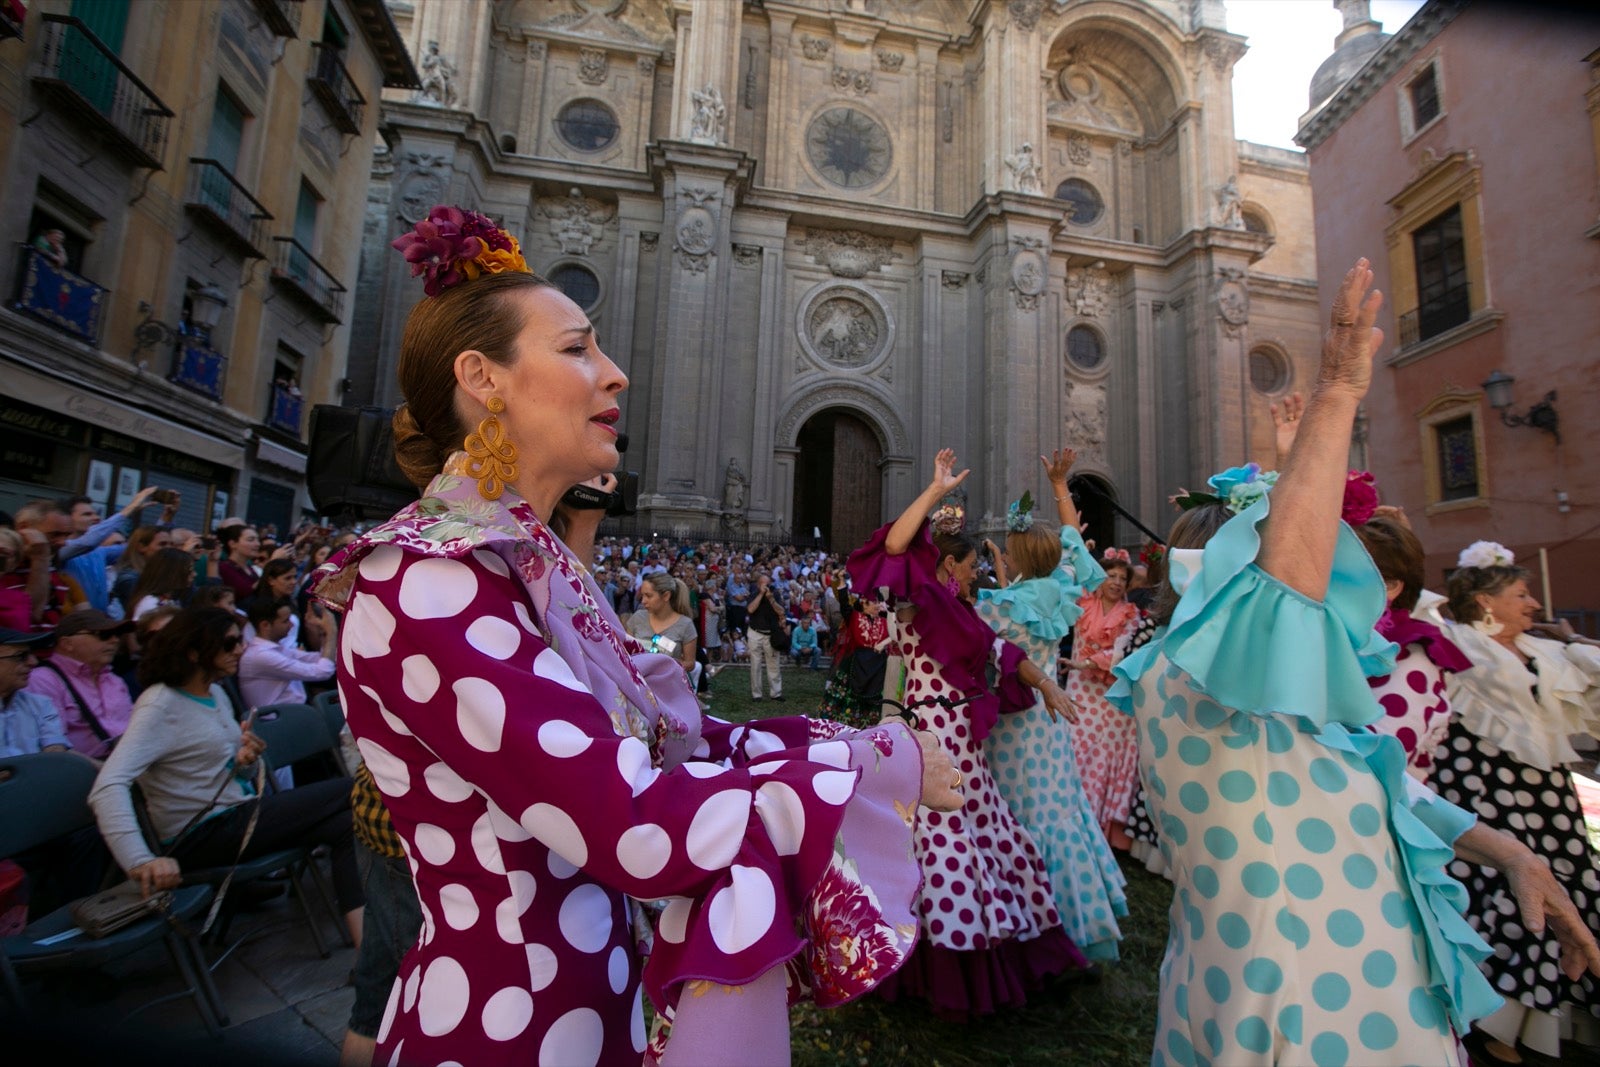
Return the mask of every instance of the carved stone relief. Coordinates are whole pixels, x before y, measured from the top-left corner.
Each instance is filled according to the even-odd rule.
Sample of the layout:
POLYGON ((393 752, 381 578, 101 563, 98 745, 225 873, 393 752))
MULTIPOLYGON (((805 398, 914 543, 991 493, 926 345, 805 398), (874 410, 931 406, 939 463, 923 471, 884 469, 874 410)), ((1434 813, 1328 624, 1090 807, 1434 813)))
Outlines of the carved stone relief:
POLYGON ((879 270, 902 257, 893 250, 893 242, 890 238, 877 237, 859 231, 809 230, 800 247, 805 253, 827 267, 834 276, 848 278, 861 278, 873 271, 879 270))
POLYGON ((846 67, 834 66, 832 73, 832 85, 842 92, 851 92, 857 95, 866 95, 871 93, 874 87, 874 76, 872 70, 852 70, 846 67))
POLYGON ((1010 0, 1008 7, 1013 23, 1025 32, 1032 32, 1037 25, 1044 9, 1043 0, 1010 0))
POLYGON ((1006 157, 1005 162, 1012 175, 1015 188, 1021 193, 1037 195, 1042 193, 1042 169, 1035 156, 1031 143, 1024 142, 1013 155, 1006 157))
POLYGON ((582 48, 579 52, 578 78, 588 85, 601 85, 606 81, 609 71, 609 62, 607 53, 600 49, 582 48))
POLYGON ((1218 315, 1222 322, 1225 334, 1230 337, 1237 337, 1241 335, 1249 320, 1249 293, 1244 272, 1237 268, 1224 267, 1218 270, 1217 274, 1220 284, 1217 291, 1218 315))
POLYGON ((1069 269, 1067 277, 1067 298, 1076 314, 1083 317, 1098 318, 1105 316, 1110 304, 1110 281, 1108 273, 1101 269, 1087 267, 1069 269))
POLYGON ((864 368, 880 362, 887 354, 893 340, 894 324, 880 297, 866 287, 844 283, 824 283, 802 299, 798 308, 798 334, 803 353, 823 369, 864 368))
POLYGON ((693 91, 691 95, 694 108, 688 138, 691 142, 714 145, 725 144, 727 112, 720 90, 716 86, 707 84, 703 89, 693 91))
POLYGON ((969 277, 969 273, 945 270, 941 272, 941 282, 944 289, 951 290, 958 290, 964 287, 969 277))
POLYGON ((802 52, 807 60, 820 60, 825 58, 831 53, 832 43, 830 39, 808 36, 801 36, 801 42, 802 52))
POLYGON ((1009 287, 1013 294, 1017 308, 1023 311, 1035 311, 1048 282, 1047 268, 1043 255, 1044 242, 1038 238, 1020 237, 1012 239, 1019 249, 1012 256, 1009 287))
POLYGON ((400 180, 396 199, 398 215, 405 221, 413 224, 426 218, 431 208, 445 199, 446 187, 446 173, 450 168, 452 157, 446 154, 421 151, 406 152, 401 163, 409 172, 400 180))
POLYGON ((906 57, 901 53, 885 50, 880 50, 875 53, 879 69, 888 73, 900 72, 906 57))
POLYGON ((742 269, 752 269, 760 265, 762 254, 762 250, 758 245, 736 244, 733 247, 733 256, 735 265, 742 269))
POLYGON ((639 236, 640 238, 640 249, 642 254, 653 254, 657 251, 659 242, 659 233, 655 232, 642 231, 639 236))
POLYGON ((549 230, 564 254, 586 256, 603 237, 605 224, 615 217, 615 207, 585 196, 574 187, 567 197, 541 198, 537 203, 537 211, 548 219, 549 230))
POLYGON ((1103 460, 1108 406, 1104 386, 1069 382, 1066 411, 1067 439, 1072 441, 1083 458, 1103 460))
POLYGON ((1082 166, 1089 164, 1092 157, 1091 144, 1089 138, 1085 134, 1074 132, 1068 136, 1067 155, 1069 160, 1073 165, 1082 166))

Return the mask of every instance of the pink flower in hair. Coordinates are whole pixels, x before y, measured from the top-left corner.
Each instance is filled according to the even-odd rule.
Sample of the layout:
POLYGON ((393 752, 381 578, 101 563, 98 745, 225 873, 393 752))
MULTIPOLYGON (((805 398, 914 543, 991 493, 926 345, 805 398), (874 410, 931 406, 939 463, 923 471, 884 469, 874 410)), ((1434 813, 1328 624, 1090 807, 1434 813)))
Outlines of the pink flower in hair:
POLYGON ((425 276, 424 290, 427 295, 436 296, 445 289, 483 273, 496 273, 502 270, 526 270, 515 240, 485 215, 452 206, 441 205, 432 209, 427 219, 417 223, 414 229, 393 241, 391 246, 401 252, 411 267, 412 276, 425 276))
POLYGON ((1364 524, 1372 518, 1379 504, 1379 498, 1374 475, 1367 471, 1349 471, 1344 491, 1341 516, 1346 523, 1352 526, 1364 524))

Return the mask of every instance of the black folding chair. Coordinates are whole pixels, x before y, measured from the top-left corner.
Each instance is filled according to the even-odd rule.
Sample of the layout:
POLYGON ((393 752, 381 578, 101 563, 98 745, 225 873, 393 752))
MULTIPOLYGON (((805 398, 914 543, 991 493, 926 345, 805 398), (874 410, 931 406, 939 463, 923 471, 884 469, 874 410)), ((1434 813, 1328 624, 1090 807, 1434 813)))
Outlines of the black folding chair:
MULTIPOLYGON (((216 1036, 229 1021, 190 925, 210 904, 214 891, 205 884, 178 888, 167 914, 148 917, 97 939, 78 929, 67 904, 29 924, 21 933, 0 940, 0 980, 19 1014, 26 1008, 19 974, 37 971, 72 971, 93 969, 161 941, 209 1032, 216 1036)), ((0 856, 13 856, 97 823, 87 800, 98 771, 88 760, 70 753, 43 753, 0 759, 0 856)))

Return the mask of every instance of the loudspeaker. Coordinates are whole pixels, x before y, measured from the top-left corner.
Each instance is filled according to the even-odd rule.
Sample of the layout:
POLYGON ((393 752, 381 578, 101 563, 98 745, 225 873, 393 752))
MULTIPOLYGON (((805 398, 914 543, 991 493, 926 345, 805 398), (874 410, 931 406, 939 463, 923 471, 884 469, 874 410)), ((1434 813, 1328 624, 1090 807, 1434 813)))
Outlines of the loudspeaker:
POLYGON ((359 519, 385 519, 421 496, 416 487, 404 476, 395 460, 392 427, 393 410, 372 407, 351 408, 334 405, 317 405, 312 408, 307 473, 308 492, 319 515, 351 515, 359 519))

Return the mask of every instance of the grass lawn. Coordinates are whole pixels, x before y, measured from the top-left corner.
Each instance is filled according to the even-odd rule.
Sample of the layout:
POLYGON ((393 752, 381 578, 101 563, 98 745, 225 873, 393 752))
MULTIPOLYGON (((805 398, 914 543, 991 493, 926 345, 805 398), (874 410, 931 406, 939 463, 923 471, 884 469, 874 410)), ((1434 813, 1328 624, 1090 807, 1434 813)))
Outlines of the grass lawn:
MULTIPOLYGON (((796 1067, 855 1065, 878 1067, 996 1067, 1000 1065, 1071 1064, 1081 1067, 1141 1067, 1149 1063, 1154 1036, 1159 965, 1166 938, 1170 883, 1126 862, 1130 914, 1123 922, 1122 961, 1107 967, 1099 984, 1073 986, 1039 995, 1026 1008, 965 1025, 940 1022, 921 1003, 886 1004, 872 996, 832 1012, 804 1006, 794 1009, 793 1060, 796 1067)), ((746 667, 730 667, 716 676, 709 699, 712 714, 735 722, 778 715, 815 713, 820 704, 824 674, 784 666, 785 703, 750 702, 746 667)))

